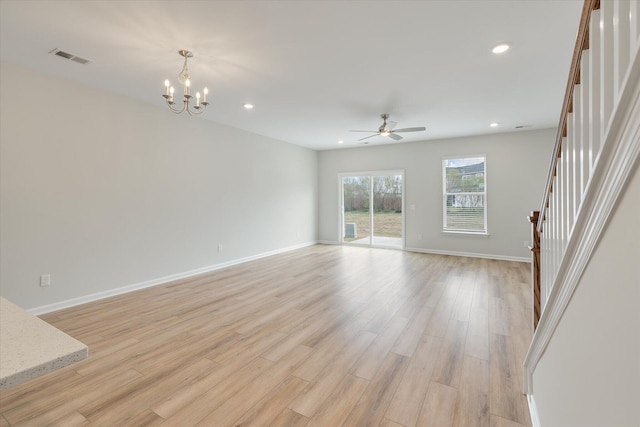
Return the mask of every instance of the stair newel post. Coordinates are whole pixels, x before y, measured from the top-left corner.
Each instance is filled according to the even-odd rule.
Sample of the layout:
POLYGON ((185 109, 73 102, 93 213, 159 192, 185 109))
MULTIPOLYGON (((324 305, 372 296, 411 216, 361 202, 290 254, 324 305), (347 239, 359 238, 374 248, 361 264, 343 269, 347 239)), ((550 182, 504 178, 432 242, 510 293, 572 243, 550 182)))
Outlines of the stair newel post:
POLYGON ((530 249, 532 253, 532 314, 533 326, 534 332, 537 327, 541 312, 541 297, 540 262, 540 236, 538 230, 539 211, 532 211, 528 218, 528 219, 532 226, 532 236, 530 249))

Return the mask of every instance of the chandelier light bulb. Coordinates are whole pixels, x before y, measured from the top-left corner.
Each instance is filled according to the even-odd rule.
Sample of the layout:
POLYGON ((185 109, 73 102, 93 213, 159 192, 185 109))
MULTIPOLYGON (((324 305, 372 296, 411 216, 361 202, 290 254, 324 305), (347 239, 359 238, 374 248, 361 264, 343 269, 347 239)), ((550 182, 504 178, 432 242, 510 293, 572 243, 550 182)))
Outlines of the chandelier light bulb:
POLYGON ((169 93, 170 83, 168 79, 164 81, 165 89, 165 95, 169 95, 169 93))

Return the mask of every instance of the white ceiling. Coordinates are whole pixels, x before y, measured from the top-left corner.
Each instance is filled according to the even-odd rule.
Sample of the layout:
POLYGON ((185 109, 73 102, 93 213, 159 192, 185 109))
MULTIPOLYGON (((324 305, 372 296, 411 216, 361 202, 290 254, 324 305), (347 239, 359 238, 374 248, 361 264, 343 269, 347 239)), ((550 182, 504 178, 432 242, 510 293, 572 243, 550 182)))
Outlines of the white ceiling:
MULTIPOLYGON (((187 48, 195 53, 190 66, 194 90, 208 85, 211 103, 203 118, 317 150, 361 146, 356 140, 368 134, 350 133, 349 129, 376 129, 382 123, 379 114, 387 111, 400 127, 427 126, 426 132, 406 133, 402 142, 514 131, 516 126, 538 129, 557 126, 582 5, 582 0, 562 0, 326 1, 83 1, 0 0, 0 59, 129 96, 162 107, 163 81, 168 77, 175 84, 183 61, 176 51, 187 48), (93 60, 92 64, 82 65, 48 54, 54 47, 93 60), (500 56, 491 53, 491 47, 502 40, 512 43, 512 49, 500 56), (241 105, 247 101, 256 104, 255 110, 247 111, 241 105), (499 128, 489 128, 491 121, 501 122, 499 128)), ((370 145, 397 143, 386 137, 379 136, 369 139, 370 145)))

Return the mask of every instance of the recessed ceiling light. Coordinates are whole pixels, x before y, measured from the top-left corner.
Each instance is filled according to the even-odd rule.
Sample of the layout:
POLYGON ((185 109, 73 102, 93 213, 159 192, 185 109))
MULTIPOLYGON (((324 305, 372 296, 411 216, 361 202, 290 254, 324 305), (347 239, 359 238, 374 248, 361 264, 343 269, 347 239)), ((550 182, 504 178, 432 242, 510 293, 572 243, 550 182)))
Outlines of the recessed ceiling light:
POLYGON ((496 54, 500 54, 505 52, 510 49, 510 44, 505 42, 495 45, 492 49, 492 52, 496 54))
POLYGON ((490 122, 490 127, 498 127, 499 125, 499 123, 497 122, 492 122, 491 124, 490 122))
POLYGON ((246 103, 242 106, 246 109, 250 110, 254 108, 254 105, 250 103, 246 103))
POLYGON ((342 144, 345 142, 343 140, 339 140, 338 143, 338 144, 342 144))

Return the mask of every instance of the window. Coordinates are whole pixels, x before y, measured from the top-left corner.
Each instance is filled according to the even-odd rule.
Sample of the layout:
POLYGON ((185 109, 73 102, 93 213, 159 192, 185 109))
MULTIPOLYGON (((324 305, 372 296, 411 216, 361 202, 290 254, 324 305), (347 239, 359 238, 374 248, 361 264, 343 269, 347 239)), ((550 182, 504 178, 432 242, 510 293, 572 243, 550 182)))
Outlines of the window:
POLYGON ((468 156, 468 157, 443 158, 443 230, 449 232, 476 233, 487 234, 486 195, 486 156, 468 156))

